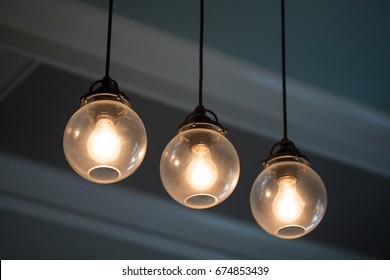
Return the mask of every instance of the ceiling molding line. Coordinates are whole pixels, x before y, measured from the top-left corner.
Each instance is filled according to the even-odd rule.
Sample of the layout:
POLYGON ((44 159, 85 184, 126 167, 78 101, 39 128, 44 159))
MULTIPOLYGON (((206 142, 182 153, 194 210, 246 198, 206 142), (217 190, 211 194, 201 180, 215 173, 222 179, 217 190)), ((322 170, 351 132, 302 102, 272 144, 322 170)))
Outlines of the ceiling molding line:
POLYGON ((7 70, 13 72, 8 75, 9 76, 6 81, 1 81, 3 86, 0 86, 0 102, 4 100, 9 94, 25 80, 40 64, 39 62, 33 59, 24 59, 23 63, 21 63, 15 67, 9 64, 15 65, 15 61, 11 61, 15 54, 10 53, 9 51, 5 51, 5 55, 9 56, 12 58, 5 61, 2 57, 2 64, 7 67, 7 70))
MULTIPOLYGON (((98 30, 106 30, 105 24, 106 11, 78 1, 52 0, 31 1, 27 0, 0 1, 0 29, 2 33, 1 41, 3 46, 30 56, 35 59, 90 78, 95 79, 103 73, 105 48, 105 38, 98 30)), ((291 131, 290 135, 302 148, 345 163, 390 178, 390 153, 388 147, 390 140, 390 116, 337 97, 331 94, 294 80, 288 80, 289 124, 291 131)), ((119 16, 115 16, 112 43, 112 73, 116 80, 123 86, 136 94, 187 110, 193 109, 197 88, 197 44, 181 39, 119 16)), ((281 138, 281 109, 274 109, 281 106, 280 77, 272 72, 206 48, 205 53, 206 62, 204 84, 207 106, 218 112, 222 121, 260 135, 275 139, 281 138)))
POLYGON ((3 209, 43 220, 50 223, 57 223, 83 230, 95 232, 125 242, 134 243, 147 248, 175 255, 179 257, 191 259, 302 259, 346 259, 365 258, 361 255, 304 240, 289 242, 271 237, 257 227, 219 215, 185 209, 171 201, 168 201, 135 191, 136 187, 132 188, 118 184, 108 188, 101 188, 96 185, 68 172, 6 154, 0 152, 0 167, 3 172, 0 188, 0 211, 3 209))

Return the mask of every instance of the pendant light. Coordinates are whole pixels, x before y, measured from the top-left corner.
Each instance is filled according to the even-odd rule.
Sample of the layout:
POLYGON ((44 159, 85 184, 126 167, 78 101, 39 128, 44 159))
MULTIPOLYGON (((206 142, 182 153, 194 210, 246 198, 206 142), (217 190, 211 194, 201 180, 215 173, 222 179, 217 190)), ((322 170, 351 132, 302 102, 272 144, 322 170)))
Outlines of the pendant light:
POLYGON ((199 104, 192 113, 188 115, 177 131, 177 135, 168 144, 162 154, 160 165, 160 174, 162 182, 166 190, 173 199, 182 204, 190 208, 201 209, 212 207, 224 201, 234 190, 238 181, 240 168, 239 165, 239 159, 236 150, 226 137, 227 131, 219 122, 215 113, 207 109, 203 105, 203 95, 202 91, 203 83, 203 47, 204 1, 200 0, 200 32, 199 65, 199 104))
POLYGON ((253 215, 258 224, 267 232, 277 237, 287 239, 291 239, 300 237, 312 231, 321 221, 325 213, 327 205, 327 195, 325 187, 321 179, 314 170, 310 168, 309 161, 307 157, 300 153, 292 141, 287 138, 287 115, 286 92, 285 44, 284 0, 281 0, 282 52, 283 107, 283 125, 284 135, 283 139, 272 147, 270 154, 263 162, 264 169, 254 182, 250 196, 250 204, 253 215))
POLYGON ((109 74, 110 60, 111 33, 113 6, 113 0, 109 2, 109 12, 105 75, 103 79, 97 81, 92 84, 87 94, 81 97, 81 107, 70 119, 64 131, 63 146, 66 158, 72 168, 80 175, 86 179, 97 183, 106 184, 119 181, 131 175, 140 165, 145 155, 147 144, 147 138, 145 128, 140 118, 132 109, 128 98, 119 90, 117 82, 110 78, 109 74))

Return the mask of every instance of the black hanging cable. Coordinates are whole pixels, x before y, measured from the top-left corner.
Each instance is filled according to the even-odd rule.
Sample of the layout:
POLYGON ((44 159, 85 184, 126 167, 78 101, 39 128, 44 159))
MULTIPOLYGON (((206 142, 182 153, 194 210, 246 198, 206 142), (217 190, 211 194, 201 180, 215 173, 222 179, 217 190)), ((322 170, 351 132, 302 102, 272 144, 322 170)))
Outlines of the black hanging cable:
POLYGON ((81 97, 81 101, 84 102, 89 98, 97 93, 108 93, 117 94, 118 98, 122 100, 122 99, 126 99, 128 102, 128 98, 119 90, 117 82, 109 77, 110 65, 111 43, 112 24, 113 8, 113 0, 110 0, 109 5, 109 15, 108 22, 107 39, 106 56, 105 75, 102 79, 97 81, 92 84, 87 94, 81 97))
POLYGON ((284 0, 281 0, 281 32, 282 52, 282 79, 283 91, 282 89, 283 95, 283 140, 287 140, 287 112, 286 81, 286 70, 285 39, 285 14, 284 9, 285 11, 284 4, 284 0))
POLYGON ((282 156, 292 156, 309 161, 307 157, 300 152, 292 141, 288 139, 287 134, 287 106, 286 83, 286 67, 285 34, 285 7, 284 0, 281 0, 281 41, 282 63, 282 81, 283 115, 283 137, 281 141, 273 145, 271 149, 270 154, 263 162, 263 166, 268 166, 268 163, 273 160, 282 156), (279 149, 275 151, 278 146, 279 149))
POLYGON ((207 123, 212 124, 219 127, 219 132, 224 135, 227 135, 227 130, 219 122, 218 118, 214 112, 208 109, 203 106, 203 52, 204 30, 204 0, 200 0, 200 25, 199 48, 199 101, 198 105, 193 112, 189 114, 185 120, 179 127, 178 131, 181 131, 182 128, 190 124, 193 125, 196 123, 207 123))
POLYGON ((203 47, 204 27, 204 0, 200 0, 200 29, 199 48, 199 106, 202 107, 203 105, 203 47))
POLYGON ((112 22, 113 4, 113 0, 110 0, 109 7, 109 13, 108 26, 107 41, 106 56, 106 60, 105 77, 108 78, 109 76, 110 61, 111 43, 111 36, 112 22))

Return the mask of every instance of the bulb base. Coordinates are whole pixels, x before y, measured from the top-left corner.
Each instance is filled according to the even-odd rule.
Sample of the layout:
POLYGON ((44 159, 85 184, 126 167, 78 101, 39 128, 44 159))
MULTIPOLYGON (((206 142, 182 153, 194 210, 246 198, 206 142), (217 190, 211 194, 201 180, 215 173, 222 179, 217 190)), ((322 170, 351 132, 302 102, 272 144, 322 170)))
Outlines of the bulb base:
POLYGON ((219 123, 218 119, 215 113, 210 110, 205 108, 201 104, 195 108, 195 110, 188 115, 182 124, 181 123, 176 133, 178 134, 190 129, 199 128, 210 129, 219 133, 224 136, 228 135, 227 134, 227 129, 223 127, 223 125, 219 123), (210 118, 207 114, 211 115, 214 119, 214 120, 210 118))
POLYGON ((277 143, 271 148, 270 155, 264 160, 262 164, 264 169, 271 165, 272 164, 285 161, 294 161, 299 162, 308 166, 310 166, 309 159, 298 150, 295 145, 291 140, 287 139, 282 139, 281 141, 277 143), (276 151, 274 151, 276 147, 280 148, 276 151))
POLYGON ((131 108, 130 102, 127 96, 122 92, 119 89, 117 82, 109 77, 106 76, 102 79, 95 82, 90 86, 89 92, 80 98, 81 103, 81 107, 85 106, 85 105, 95 101, 103 100, 107 100, 116 101, 121 103, 131 108), (96 89, 94 89, 96 85, 101 85, 96 89))
MULTIPOLYGON (((210 110, 205 109, 203 106, 198 106, 192 113, 188 115, 184 122, 180 125, 177 131, 177 134, 180 134, 189 130, 196 129, 203 129, 215 131, 225 137, 227 134, 227 130, 219 123, 216 115, 210 110), (215 120, 212 119, 206 115, 208 113, 213 116, 215 120)), ((204 146, 211 150, 215 142, 218 141, 218 137, 212 133, 204 132, 202 133, 197 133, 196 137, 192 137, 188 140, 184 135, 184 139, 188 141, 190 144, 189 146, 192 151, 195 147, 204 146)))

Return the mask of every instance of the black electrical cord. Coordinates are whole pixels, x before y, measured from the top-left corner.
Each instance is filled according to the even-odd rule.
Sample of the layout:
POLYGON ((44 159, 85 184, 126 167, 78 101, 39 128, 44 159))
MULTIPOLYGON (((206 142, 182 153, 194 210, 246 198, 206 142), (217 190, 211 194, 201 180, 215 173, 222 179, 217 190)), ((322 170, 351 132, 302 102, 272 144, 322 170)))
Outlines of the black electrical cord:
POLYGON ((203 48, 204 28, 204 0, 200 0, 200 29, 199 48, 199 107, 203 107, 203 48))
POLYGON ((83 102, 89 98, 97 93, 109 93, 116 94, 119 99, 129 99, 119 90, 117 82, 109 77, 110 65, 111 41, 112 26, 113 6, 113 0, 110 0, 109 5, 109 11, 108 26, 107 37, 106 60, 105 71, 105 75, 102 79, 97 81, 92 84, 87 94, 81 97, 81 101, 83 102))
POLYGON ((308 162, 308 158, 300 152, 292 141, 288 139, 287 134, 287 106, 286 83, 286 67, 285 28, 285 9, 284 0, 281 0, 281 41, 282 63, 282 81, 283 115, 283 137, 281 141, 273 145, 271 149, 270 154, 263 162, 263 166, 267 166, 270 161, 276 158, 279 158, 283 156, 293 156, 297 158, 304 159, 308 162), (275 151, 278 146, 279 149, 275 151))
POLYGON ((107 39, 106 58, 106 64, 105 73, 105 77, 109 77, 110 63, 111 42, 111 35, 112 23, 113 5, 113 0, 110 0, 109 7, 109 11, 108 28, 107 39))
POLYGON ((199 48, 199 91, 198 95, 199 99, 199 103, 193 112, 189 114, 183 123, 179 126, 178 131, 180 132, 183 127, 190 124, 201 123, 207 123, 215 125, 219 127, 222 134, 225 135, 227 134, 227 130, 220 124, 218 119, 216 115, 212 110, 206 109, 203 105, 203 52, 204 30, 204 0, 200 0, 200 25, 199 48))
POLYGON ((287 134, 287 109, 286 82, 286 70, 285 39, 285 15, 284 0, 281 0, 281 28, 282 56, 282 80, 283 90, 282 88, 283 96, 283 139, 286 140, 288 139, 287 134))

